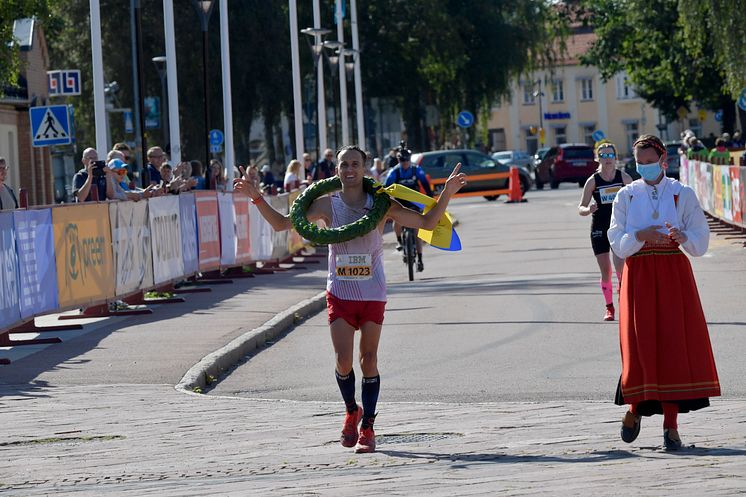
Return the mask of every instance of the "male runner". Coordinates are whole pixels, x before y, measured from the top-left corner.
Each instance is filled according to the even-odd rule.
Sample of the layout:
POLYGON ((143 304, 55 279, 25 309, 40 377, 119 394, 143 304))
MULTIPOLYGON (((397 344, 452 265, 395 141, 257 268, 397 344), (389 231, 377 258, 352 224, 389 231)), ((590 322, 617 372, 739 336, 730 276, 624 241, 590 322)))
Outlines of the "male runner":
MULTIPOLYGON (((406 207, 392 199, 390 208, 378 227, 365 235, 347 242, 329 245, 329 270, 327 282, 328 319, 336 360, 335 376, 346 407, 346 413, 340 442, 345 447, 354 447, 357 453, 373 452, 375 448, 375 434, 373 429, 380 386, 380 378, 377 366, 377 354, 386 304, 386 285, 383 264, 382 233, 386 218, 391 218, 401 225, 433 231, 442 216, 452 195, 459 191, 467 182, 465 174, 459 173, 460 164, 454 168, 436 205, 424 215, 406 207), (362 374, 362 407, 357 404, 355 397, 355 377, 353 367, 354 337, 357 328, 361 331, 359 346, 359 357, 362 374), (355 265, 355 271, 345 271, 355 265), (359 433, 357 426, 363 420, 359 433)), ((322 219, 328 227, 339 227, 360 219, 373 206, 373 196, 363 190, 363 178, 367 173, 365 152, 355 146, 346 146, 337 155, 337 173, 341 180, 342 191, 318 198, 308 208, 307 217, 310 221, 322 219)), ((278 212, 263 200, 261 191, 248 180, 236 180, 235 190, 249 196, 263 217, 278 231, 292 229, 291 218, 278 212)))

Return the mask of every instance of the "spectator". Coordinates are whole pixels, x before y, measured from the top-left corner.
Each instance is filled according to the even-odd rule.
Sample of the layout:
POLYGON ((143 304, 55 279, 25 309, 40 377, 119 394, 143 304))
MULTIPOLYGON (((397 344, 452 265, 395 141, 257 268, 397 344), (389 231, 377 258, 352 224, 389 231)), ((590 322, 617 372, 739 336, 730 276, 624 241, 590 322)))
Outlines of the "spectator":
POLYGON ((269 164, 265 164, 261 169, 263 189, 265 190, 269 190, 272 194, 276 194, 275 187, 275 178, 271 170, 271 166, 269 164))
POLYGON ((94 200, 91 189, 94 184, 98 194, 97 200, 104 201, 107 197, 107 180, 103 171, 98 172, 93 170, 94 163, 98 160, 97 151, 93 148, 86 148, 83 152, 81 162, 84 166, 73 176, 73 184, 72 193, 77 202, 85 202, 94 200))
POLYGON ((16 195, 12 188, 6 184, 8 166, 4 157, 0 157, 0 211, 16 209, 19 207, 16 195))
MULTIPOLYGON (((709 152, 708 159, 711 164, 721 165, 725 165, 729 164, 730 158, 730 154, 726 147, 726 142, 724 138, 718 138, 715 142, 715 148, 709 152)), ((722 135, 726 136, 727 134, 722 135)))
POLYGON ((303 169, 304 169, 302 177, 311 181, 312 177, 312 173, 314 168, 313 165, 313 160, 312 156, 308 153, 303 153, 303 169))
POLYGON ((388 155, 384 161, 384 170, 390 170, 398 164, 398 160, 396 156, 397 149, 391 148, 388 155))
POLYGON ((198 160, 191 160, 189 163, 191 167, 191 177, 197 182, 193 188, 198 190, 202 190, 206 189, 206 179, 204 174, 203 167, 202 163, 198 160))
POLYGON ((742 148, 744 147, 744 143, 739 130, 736 130, 733 135, 732 140, 732 148, 742 148))
POLYGON ((285 192, 289 192, 297 190, 300 188, 301 180, 301 172, 302 166, 299 160, 291 160, 287 167, 283 183, 285 192))
POLYGON ((210 161, 208 169, 208 174, 206 182, 206 188, 212 190, 225 191, 226 187, 226 179, 223 172, 223 167, 220 161, 214 159, 210 161))
POLYGON ((161 167, 160 171, 163 182, 163 189, 164 193, 178 194, 184 191, 188 191, 191 187, 191 178, 188 180, 182 177, 180 173, 186 163, 182 162, 174 171, 170 164, 166 162, 161 167))
POLYGON ((161 181, 160 168, 165 159, 165 155, 162 149, 157 146, 153 146, 147 152, 147 158, 148 162, 145 169, 148 179, 149 185, 158 185, 161 181))
POLYGON ((127 174, 127 165, 120 158, 115 158, 108 162, 104 171, 106 175, 107 183, 106 198, 112 200, 130 200, 137 201, 144 197, 140 192, 133 191, 129 188, 127 174))
POLYGON ((311 181, 316 181, 334 176, 336 174, 334 160, 334 152, 330 149, 326 149, 324 152, 324 158, 321 160, 312 168, 310 177, 311 181))
POLYGON ((370 171, 371 177, 380 182, 386 179, 386 172, 383 162, 380 158, 377 157, 373 159, 373 166, 370 171))
POLYGON ((695 160, 708 160, 708 151, 701 142, 693 135, 688 138, 688 145, 687 158, 695 160))
POLYGON ((732 144, 731 137, 729 133, 726 132, 721 135, 722 140, 724 141, 726 149, 727 148, 731 148, 732 144))

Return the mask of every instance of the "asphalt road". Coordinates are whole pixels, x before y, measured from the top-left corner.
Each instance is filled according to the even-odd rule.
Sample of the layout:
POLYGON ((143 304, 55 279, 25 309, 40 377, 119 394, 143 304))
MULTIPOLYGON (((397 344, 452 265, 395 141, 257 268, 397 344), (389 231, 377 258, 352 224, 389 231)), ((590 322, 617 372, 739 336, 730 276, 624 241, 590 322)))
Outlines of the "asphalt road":
MULTIPOLYGON (((603 323, 604 302, 598 285, 599 274, 589 241, 589 218, 578 217, 575 208, 582 190, 565 184, 559 190, 532 191, 524 204, 491 203, 479 198, 454 200, 450 209, 460 221, 459 232, 465 249, 455 254, 428 248, 425 254, 425 272, 417 274, 415 282, 407 282, 405 268, 393 249, 393 236, 386 236, 386 267, 389 285, 389 299, 379 355, 382 387, 380 401, 476 402, 481 401, 612 400, 620 369, 617 322, 603 323)), ((210 393, 257 398, 326 401, 340 400, 333 372, 334 360, 325 313, 321 313, 238 366, 213 389, 210 393)), ((692 261, 710 331, 725 398, 746 398, 746 361, 742 360, 746 344, 746 306, 742 303, 746 290, 746 251, 739 243, 713 234, 708 254, 692 261)))

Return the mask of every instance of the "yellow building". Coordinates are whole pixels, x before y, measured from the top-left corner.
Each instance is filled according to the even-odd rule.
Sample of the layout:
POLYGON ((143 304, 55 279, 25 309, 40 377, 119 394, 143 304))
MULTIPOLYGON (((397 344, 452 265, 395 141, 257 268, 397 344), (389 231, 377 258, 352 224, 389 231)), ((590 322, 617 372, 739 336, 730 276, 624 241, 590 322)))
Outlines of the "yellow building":
POLYGON ((702 115, 695 107, 688 115, 683 111, 678 121, 667 123, 660 113, 636 94, 625 73, 617 74, 611 81, 603 82, 597 67, 580 65, 579 56, 586 52, 596 38, 595 33, 580 28, 568 39, 566 56, 552 71, 537 71, 514 82, 511 97, 493 107, 489 123, 489 145, 493 151, 508 150, 522 150, 533 154, 540 145, 541 127, 544 131, 543 147, 565 143, 594 143, 593 133, 600 130, 607 139, 617 144, 622 158, 631 155, 631 145, 640 134, 648 133, 660 136, 666 141, 679 139, 682 131, 689 128, 700 138, 711 133, 720 134, 720 126, 710 111, 702 115))

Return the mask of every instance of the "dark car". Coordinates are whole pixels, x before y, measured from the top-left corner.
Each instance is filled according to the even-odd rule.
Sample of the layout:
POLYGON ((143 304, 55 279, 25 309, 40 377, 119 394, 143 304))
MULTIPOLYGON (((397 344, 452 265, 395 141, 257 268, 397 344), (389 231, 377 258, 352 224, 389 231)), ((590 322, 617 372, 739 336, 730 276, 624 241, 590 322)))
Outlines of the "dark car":
POLYGON ((598 165, 595 161, 594 151, 592 146, 585 144, 571 143, 556 146, 547 151, 536 171, 537 177, 537 188, 541 189, 546 182, 550 183, 551 188, 556 190, 561 182, 575 182, 582 188, 586 181, 596 170, 598 165))
MULTIPOLYGON (((674 141, 672 142, 666 142, 667 156, 666 162, 667 162, 666 176, 679 180, 680 159, 679 150, 682 142, 674 141)), ((628 174, 635 180, 640 178, 640 176, 636 169, 636 162, 633 156, 625 161, 624 170, 628 174)))
MULTIPOLYGON (((496 161, 490 157, 478 151, 462 149, 463 150, 445 150, 412 154, 412 163, 420 166, 431 179, 444 178, 448 177, 458 162, 462 164, 461 172, 466 173, 470 177, 468 184, 461 189, 461 193, 486 191, 508 188, 508 178, 479 180, 478 176, 496 173, 509 172, 510 168, 496 161)), ((530 189, 532 182, 530 175, 526 169, 519 167, 518 169, 521 185, 521 190, 523 194, 530 189)), ((498 195, 489 195, 484 197, 491 201, 497 199, 498 195)), ((434 192, 442 191, 443 184, 434 186, 434 192)))

